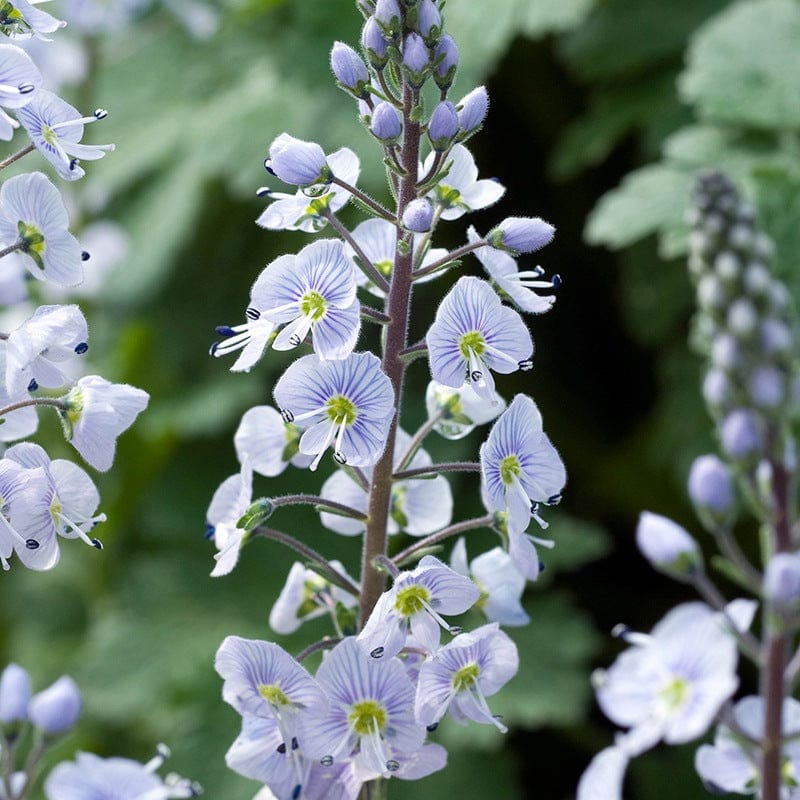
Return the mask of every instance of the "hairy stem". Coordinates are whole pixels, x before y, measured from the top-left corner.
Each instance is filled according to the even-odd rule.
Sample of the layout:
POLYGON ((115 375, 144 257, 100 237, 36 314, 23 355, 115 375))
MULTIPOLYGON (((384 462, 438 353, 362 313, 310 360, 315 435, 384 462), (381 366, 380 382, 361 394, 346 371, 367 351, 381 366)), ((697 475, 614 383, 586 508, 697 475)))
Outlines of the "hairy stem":
POLYGON ((487 515, 482 517, 466 520, 449 526, 418 541, 396 554, 392 559, 398 567, 416 553, 451 537, 476 529, 490 527, 494 520, 493 515, 487 515))
POLYGON ((366 517, 364 513, 347 505, 315 495, 305 494, 291 494, 269 499, 274 509, 282 506, 301 505, 305 505, 320 506, 324 508, 329 509, 334 513, 362 521, 366 521, 366 517))
POLYGON ((0 170, 4 169, 12 164, 35 149, 34 144, 30 144, 0 162, 0 170))
POLYGON ((447 472, 479 472, 481 467, 479 463, 475 462, 451 462, 434 464, 421 467, 399 471, 392 476, 394 480, 404 480, 414 478, 420 478, 429 475, 435 475, 447 472))
MULTIPOLYGON (((367 527, 362 555, 360 623, 363 627, 384 588, 386 575, 373 567, 373 559, 387 554, 387 525, 391 500, 393 461, 405 365, 399 354, 407 347, 407 334, 412 289, 413 247, 397 249, 390 288, 383 311, 392 320, 386 328, 382 366, 383 370, 390 380, 395 395, 396 411, 389 428, 386 449, 374 469, 370 490, 367 527)), ((397 214, 397 219, 401 218, 406 207, 417 195, 415 184, 419 158, 420 124, 412 119, 412 111, 419 101, 415 92, 406 84, 403 89, 403 141, 400 158, 406 174, 400 180, 397 214)), ((398 226, 398 244, 405 235, 398 226)), ((406 244, 411 245, 410 236, 406 244)))
POLYGON ((31 398, 11 404, 0 409, 0 419, 13 411, 32 406, 51 406, 63 411, 66 407, 62 398, 53 398, 37 397, 31 398))

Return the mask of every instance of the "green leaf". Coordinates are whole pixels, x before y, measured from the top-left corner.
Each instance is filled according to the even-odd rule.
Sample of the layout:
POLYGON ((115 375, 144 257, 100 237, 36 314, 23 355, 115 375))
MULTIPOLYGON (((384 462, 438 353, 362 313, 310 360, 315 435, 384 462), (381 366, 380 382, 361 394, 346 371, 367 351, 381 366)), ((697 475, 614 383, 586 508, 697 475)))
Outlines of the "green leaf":
POLYGON ((604 195, 590 214, 585 231, 586 239, 592 244, 603 244, 615 249, 627 246, 643 237, 666 229, 682 231, 684 240, 688 232, 683 219, 693 179, 692 173, 664 164, 657 164, 643 167, 627 175, 620 186, 604 195))
POLYGON ((800 128, 800 5, 792 0, 745 0, 733 5, 708 22, 698 33, 691 44, 688 55, 688 65, 679 82, 681 92, 686 101, 697 104, 700 114, 714 120, 759 128, 782 130, 800 128))

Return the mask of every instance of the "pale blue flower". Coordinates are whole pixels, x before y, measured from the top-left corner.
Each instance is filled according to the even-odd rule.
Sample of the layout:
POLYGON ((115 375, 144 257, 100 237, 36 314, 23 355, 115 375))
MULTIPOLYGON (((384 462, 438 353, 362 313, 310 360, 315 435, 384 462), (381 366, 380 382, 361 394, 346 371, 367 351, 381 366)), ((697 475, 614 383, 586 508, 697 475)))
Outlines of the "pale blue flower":
MULTIPOLYGON (((486 271, 504 294, 508 296, 517 307, 524 312, 538 314, 547 312, 552 308, 556 300, 555 295, 537 295, 533 289, 557 289, 561 284, 560 276, 555 275, 549 280, 544 278, 544 270, 538 266, 532 270, 519 271, 517 262, 509 253, 486 246, 476 249, 474 253, 486 271)), ((482 239, 471 225, 467 233, 469 243, 475 243, 482 239)))
POLYGON ((55 532, 50 515, 50 507, 54 491, 43 468, 26 468, 11 459, 3 458, 0 462, 0 563, 5 570, 9 569, 8 559, 13 552, 27 568, 39 571, 51 570, 58 562, 60 555, 55 532))
POLYGON ((7 246, 21 242, 26 265, 31 273, 40 280, 48 280, 63 286, 74 286, 83 280, 82 250, 77 240, 68 230, 68 216, 59 192, 43 173, 36 172, 13 177, 4 182, 0 191, 0 239, 7 246))
POLYGON ((99 376, 83 376, 77 384, 63 399, 66 408, 61 414, 67 438, 89 464, 100 471, 107 471, 113 463, 117 437, 131 426, 136 418, 147 406, 150 397, 145 391, 126 384, 114 384, 99 376))
POLYGON ((153 773, 163 762, 163 758, 157 757, 145 764, 124 758, 102 758, 90 753, 78 752, 75 762, 62 762, 54 768, 45 781, 44 792, 47 800, 165 800, 196 797, 200 792, 200 788, 192 782, 174 775, 168 775, 165 781, 153 773))
MULTIPOLYGON (((397 246, 397 227, 386 220, 375 218, 360 223, 352 232, 352 237, 377 271, 388 279, 391 275, 394 266, 397 246)), ((448 251, 443 248, 428 248, 419 262, 419 250, 423 242, 421 235, 415 235, 414 240, 414 260, 422 267, 440 260, 446 256, 448 251)), ((358 266, 358 257, 350 245, 345 243, 345 249, 356 265, 355 275, 357 284, 366 288, 371 294, 383 298, 386 292, 372 283, 358 266)), ((435 272, 421 278, 418 282, 423 283, 436 277, 442 273, 435 272)))
MULTIPOLYGON (((447 160, 452 162, 449 171, 428 194, 429 199, 442 208, 441 218, 447 220, 456 219, 471 211, 479 210, 495 204, 505 194, 505 188, 499 181, 492 179, 478 179, 478 169, 471 153, 464 145, 458 144, 452 148, 447 160)), ((434 154, 430 154, 420 169, 420 174, 425 176, 432 166, 434 154)))
MULTIPOLYGON (((290 570, 283 588, 270 613, 269 620, 270 627, 277 633, 287 635, 297 630, 304 621, 316 618, 333 611, 337 603, 341 603, 345 608, 352 608, 358 604, 358 598, 332 584, 328 580, 299 562, 295 562, 290 570)), ((348 574, 341 562, 332 559, 330 566, 343 576, 347 577, 353 584, 358 585, 348 574)))
POLYGON ((460 388, 452 388, 432 379, 426 391, 426 407, 429 419, 436 417, 441 418, 434 426, 434 430, 446 439, 457 440, 466 436, 478 425, 485 424, 498 417, 506 408, 505 400, 496 392, 488 399, 484 399, 475 393, 470 383, 466 381, 460 388))
POLYGON ((467 378, 477 394, 490 401, 494 399, 494 381, 491 370, 506 374, 530 368, 533 344, 529 331, 517 312, 504 306, 487 282, 466 275, 458 281, 441 303, 426 337, 432 378, 446 385, 459 389, 467 378))
POLYGON ((448 711, 456 722, 466 725, 469 720, 485 724, 494 724, 502 733, 508 730, 491 712, 485 698, 498 692, 518 671, 519 661, 516 645, 500 628, 496 622, 458 635, 423 663, 420 670, 415 703, 415 716, 425 726, 436 725, 448 711))
POLYGON ((360 330, 360 305, 356 297, 356 286, 353 265, 346 256, 340 240, 323 239, 306 246, 296 255, 288 254, 281 256, 266 267, 257 282, 264 299, 260 305, 261 315, 271 322, 284 325, 273 341, 272 347, 277 350, 289 350, 299 345, 311 334, 313 348, 321 360, 345 358, 352 352, 360 330))
POLYGON ((491 506, 494 510, 508 513, 508 528, 514 542, 517 534, 527 529, 537 504, 555 504, 559 502, 566 479, 566 473, 562 460, 544 432, 541 414, 531 398, 519 393, 493 427, 486 442, 480 448, 480 459, 483 479, 491 506))
MULTIPOLYGON (((241 714, 262 718, 276 724, 285 748, 284 758, 293 760, 296 749, 295 739, 305 744, 306 735, 314 731, 328 710, 328 699, 320 685, 301 665, 276 644, 229 635, 218 649, 215 660, 215 669, 224 680, 222 698, 241 714)), ((302 783, 302 775, 298 774, 298 782, 302 783)), ((299 764, 292 765, 299 772, 299 764)))
POLYGON ((476 557, 468 564, 465 538, 460 537, 456 543, 451 554, 450 565, 455 571, 472 579, 480 591, 480 596, 475 605, 486 617, 489 621, 510 626, 524 626, 531 620, 520 602, 526 583, 526 578, 517 568, 516 562, 500 547, 496 547, 476 557))
POLYGON ((40 89, 35 94, 31 102, 16 112, 19 120, 28 133, 34 145, 55 168, 59 175, 66 180, 75 180, 85 176, 85 171, 79 165, 79 160, 97 160, 116 148, 114 144, 94 145, 80 144, 85 125, 106 118, 107 112, 102 109, 97 109, 92 116, 82 117, 76 109, 53 93, 40 89))
MULTIPOLYGON (((402 530, 413 536, 427 535, 448 525, 452 519, 453 499, 449 482, 443 475, 413 480, 395 481, 392 486, 387 532, 392 535, 402 530)), ((366 514, 368 505, 368 494, 346 473, 340 470, 332 474, 324 483, 320 493, 322 497, 342 503, 366 514)), ((365 523, 359 520, 323 511, 319 516, 324 526, 343 535, 359 535, 365 531, 365 523)), ((394 467, 398 465, 410 445, 411 437, 405 432, 397 428, 394 453, 394 467)), ((407 468, 427 467, 433 463, 430 455, 423 449, 418 449, 407 468)), ((371 480, 372 472, 370 468, 365 468, 366 479, 371 480)))
MULTIPOLYGON (((733 718, 736 724, 737 734, 726 725, 720 725, 717 729, 713 745, 704 744, 698 749, 695 759, 695 768, 708 789, 715 794, 732 793, 752 795, 757 793, 761 779, 759 767, 762 755, 758 746, 753 743, 764 739, 764 701, 762 697, 748 696, 738 701, 733 709, 733 718), (744 732, 753 742, 747 742, 739 733, 744 732)), ((785 697, 783 703, 781 726, 784 741, 782 745, 781 800, 795 800, 797 793, 797 782, 800 775, 800 743, 797 738, 800 733, 800 702, 791 697, 785 697)))
POLYGON ((99 550, 102 546, 98 540, 88 535, 95 525, 106 520, 106 514, 95 514, 100 501, 100 495, 94 483, 84 470, 70 461, 62 459, 52 459, 40 445, 30 442, 24 442, 13 446, 6 451, 5 457, 29 469, 43 468, 53 493, 49 495, 49 521, 55 533, 67 539, 79 538, 86 544, 99 550))
POLYGON ((218 551, 214 557, 216 563, 211 573, 212 578, 230 573, 237 563, 240 551, 246 536, 246 531, 236 525, 252 502, 252 470, 249 459, 245 456, 242 460, 240 472, 230 476, 222 482, 213 495, 206 515, 209 537, 213 539, 218 551))
POLYGON ((365 767, 374 773, 389 776, 402 765, 400 753, 413 753, 423 745, 426 729, 413 718, 414 689, 400 661, 392 658, 377 660, 369 657, 353 638, 349 637, 337 645, 323 661, 315 676, 331 703, 327 717, 316 722, 301 740, 303 749, 311 757, 333 764, 356 753, 365 767))
POLYGON ((456 615, 464 613, 479 599, 480 591, 472 581, 451 569, 433 556, 424 556, 414 570, 401 572, 394 580, 392 588, 382 594, 358 638, 359 644, 374 658, 392 657, 404 648, 409 633, 427 653, 438 650, 441 626, 453 633, 453 628, 444 621, 441 615, 456 615))
MULTIPOLYGON (((294 195, 272 191, 267 187, 262 187, 258 193, 260 197, 264 197, 273 201, 255 221, 260 227, 271 230, 299 230, 311 233, 321 230, 328 224, 326 218, 321 213, 327 209, 335 215, 351 198, 351 193, 337 184, 329 184, 322 195, 311 197, 300 188, 294 195)), ((356 154, 348 148, 344 147, 327 156, 327 162, 332 174, 351 185, 356 185, 360 172, 360 163, 356 154)))
POLYGON ((254 472, 269 477, 274 477, 282 473, 290 463, 299 468, 306 468, 310 463, 312 458, 299 452, 299 442, 302 430, 298 425, 284 422, 277 410, 269 406, 256 406, 245 412, 234 436, 234 443, 238 459, 242 464, 247 457, 254 472))
MULTIPOLYGON (((0 48, 0 106, 13 109, 23 106, 30 102, 35 92, 42 84, 42 75, 28 54, 20 48, 13 45, 3 44, 0 48)), ((13 137, 13 131, 19 126, 18 122, 3 112, 0 118, 0 139, 8 141, 13 137)))
POLYGON ((28 391, 34 391, 41 386, 51 388, 61 387, 67 381, 60 365, 82 355, 87 351, 88 327, 84 316, 77 305, 40 306, 29 319, 9 333, 6 343, 6 364, 5 379, 8 392, 13 396, 21 395, 28 391))
POLYGON ((80 715, 82 707, 82 699, 80 691, 74 680, 68 676, 62 676, 49 687, 33 696, 30 701, 28 708, 28 717, 33 725, 49 735, 61 734, 72 728, 76 723, 80 715))
MULTIPOLYGON (((11 38, 28 38, 32 36, 46 41, 50 41, 44 34, 53 32, 65 26, 67 22, 57 19, 43 11, 27 0, 4 0, 0 15, 0 31, 11 38)), ((42 0, 35 0, 36 3, 42 0)))
POLYGON ((300 439, 299 452, 315 456, 310 468, 315 470, 328 447, 333 447, 334 458, 340 463, 363 467, 375 464, 383 452, 394 408, 394 394, 388 377, 381 371, 379 358, 370 353, 353 353, 344 360, 322 362, 316 355, 306 356, 294 362, 279 379, 274 390, 274 397, 285 421, 309 425, 300 439))

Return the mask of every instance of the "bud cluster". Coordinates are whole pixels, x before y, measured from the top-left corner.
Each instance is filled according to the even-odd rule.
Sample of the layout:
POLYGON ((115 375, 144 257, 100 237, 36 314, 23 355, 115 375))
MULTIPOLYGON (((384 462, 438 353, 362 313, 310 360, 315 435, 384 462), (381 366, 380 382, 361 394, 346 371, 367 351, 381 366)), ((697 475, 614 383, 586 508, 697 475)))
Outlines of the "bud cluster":
POLYGON ((771 273, 773 243, 757 227, 754 208, 741 198, 728 177, 717 171, 699 176, 693 197, 690 271, 696 285, 699 310, 697 321, 697 343, 709 358, 709 368, 703 386, 705 399, 718 424, 724 451, 733 460, 752 460, 764 451, 764 427, 785 414, 788 407, 795 404, 794 389, 797 377, 796 347, 797 343, 796 320, 786 286, 771 273))

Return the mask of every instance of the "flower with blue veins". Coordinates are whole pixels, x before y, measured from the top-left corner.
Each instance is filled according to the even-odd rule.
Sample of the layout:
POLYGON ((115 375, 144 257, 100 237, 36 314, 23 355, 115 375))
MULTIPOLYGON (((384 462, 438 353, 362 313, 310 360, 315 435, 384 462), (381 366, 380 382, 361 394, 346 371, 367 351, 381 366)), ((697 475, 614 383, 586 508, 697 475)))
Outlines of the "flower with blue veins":
POLYGON ((96 109, 93 115, 82 117, 74 107, 53 93, 40 89, 29 103, 17 112, 19 120, 28 133, 33 144, 55 168, 61 178, 68 180, 76 180, 84 176, 85 172, 79 164, 79 160, 97 160, 116 148, 114 144, 90 145, 80 143, 85 125, 104 119, 108 112, 100 108, 96 109))
POLYGON ((274 397, 285 422, 303 423, 308 426, 300 439, 299 448, 301 453, 316 456, 309 467, 315 471, 326 450, 332 446, 334 458, 338 463, 361 467, 374 465, 383 453, 394 409, 394 393, 388 377, 382 372, 379 359, 371 353, 353 353, 343 360, 323 361, 316 355, 303 356, 288 367, 275 386, 274 397))
POLYGON ((458 281, 441 303, 426 337, 431 372, 433 379, 453 388, 461 388, 466 378, 478 395, 491 402, 495 399, 493 371, 505 374, 530 369, 533 352, 533 342, 528 329, 517 312, 504 306, 486 281, 466 275, 458 281))

